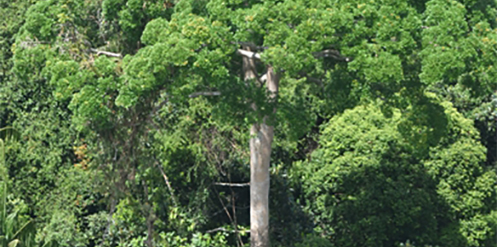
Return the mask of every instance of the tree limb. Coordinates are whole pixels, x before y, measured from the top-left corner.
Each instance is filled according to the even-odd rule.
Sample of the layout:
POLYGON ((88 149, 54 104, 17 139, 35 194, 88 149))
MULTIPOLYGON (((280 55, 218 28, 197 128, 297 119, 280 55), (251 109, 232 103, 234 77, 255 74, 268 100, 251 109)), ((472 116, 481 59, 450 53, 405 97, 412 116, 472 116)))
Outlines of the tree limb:
POLYGON ((189 95, 189 98, 195 98, 201 96, 220 96, 221 94, 222 93, 218 91, 215 91, 211 92, 196 92, 189 95))
MULTIPOLYGON (((327 49, 322 51, 316 52, 314 52, 313 55, 316 58, 332 58, 336 60, 342 61, 349 62, 352 60, 350 57, 346 57, 342 56, 338 50, 331 49, 327 49)), ((248 58, 254 58, 260 60, 261 58, 259 53, 257 53, 243 49, 237 49, 237 54, 244 56, 248 58)), ((255 45, 252 44, 248 45, 246 46, 250 48, 255 45)))
MULTIPOLYGON (((240 232, 242 231, 236 230, 227 230, 226 228, 222 227, 217 227, 219 228, 210 229, 212 230, 207 230, 206 233, 210 233, 222 231, 223 232, 229 232, 231 233, 240 232)), ((250 233, 250 230, 246 230, 242 232, 248 233, 250 233)))
POLYGON ((174 195, 173 190, 169 182, 169 180, 167 176, 163 170, 161 164, 159 163, 157 163, 157 165, 162 175, 169 190, 171 195, 172 200, 175 206, 177 206, 177 203, 174 195))
POLYGON ((20 42, 20 47, 27 49, 25 48, 31 48, 36 46, 40 44, 50 44, 50 42, 41 41, 37 41, 28 40, 20 42))
POLYGON ((267 74, 265 74, 259 78, 259 82, 265 82, 267 79, 267 74))
POLYGON ((216 182, 218 183, 214 183, 214 185, 222 186, 237 187, 243 187, 250 186, 250 183, 228 183, 216 182))
POLYGON ((119 53, 115 53, 106 51, 102 51, 92 48, 90 50, 98 55, 105 55, 111 57, 123 58, 121 57, 123 56, 119 53))
POLYGON ((260 60, 261 59, 260 54, 253 52, 241 49, 239 49, 238 48, 237 53, 248 58, 255 58, 260 60))

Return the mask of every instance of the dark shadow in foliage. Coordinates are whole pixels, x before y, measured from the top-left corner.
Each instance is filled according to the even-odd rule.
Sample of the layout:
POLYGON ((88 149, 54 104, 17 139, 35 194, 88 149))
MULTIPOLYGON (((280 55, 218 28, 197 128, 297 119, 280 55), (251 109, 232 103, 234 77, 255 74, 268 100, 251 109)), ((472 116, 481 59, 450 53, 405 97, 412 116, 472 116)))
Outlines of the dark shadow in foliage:
POLYGON ((327 206, 334 212, 329 224, 334 226, 330 235, 337 246, 395 246, 407 240, 413 240, 421 246, 436 243, 441 229, 445 228, 450 221, 447 217, 449 207, 437 193, 437 182, 428 175, 420 164, 411 164, 406 160, 397 160, 393 157, 384 156, 374 165, 360 164, 352 169, 346 176, 342 177, 340 185, 336 187, 336 192, 328 197, 326 201, 327 206))
POLYGON ((312 232, 312 227, 313 227, 311 219, 302 209, 296 200, 290 182, 285 174, 274 174, 271 176, 270 203, 270 233, 273 244, 278 244, 278 246, 292 246, 296 243, 302 241, 302 234, 307 234, 312 232))
POLYGON ((430 97, 431 96, 422 95, 410 106, 402 112, 403 116, 403 120, 398 124, 398 130, 406 141, 411 143, 414 148, 412 151, 417 157, 425 157, 428 153, 429 149, 439 144, 440 140, 445 136, 447 136, 448 122, 444 107, 438 103, 434 96, 430 97))

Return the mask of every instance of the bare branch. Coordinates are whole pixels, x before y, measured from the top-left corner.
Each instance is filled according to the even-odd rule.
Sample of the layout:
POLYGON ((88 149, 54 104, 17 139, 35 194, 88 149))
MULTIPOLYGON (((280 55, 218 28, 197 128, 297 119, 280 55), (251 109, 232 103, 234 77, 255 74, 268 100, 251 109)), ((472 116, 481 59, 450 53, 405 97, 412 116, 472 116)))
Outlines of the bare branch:
POLYGON ((222 93, 218 91, 215 91, 211 92, 196 92, 189 95, 189 98, 195 98, 201 96, 220 96, 221 94, 222 93))
POLYGON ((243 187, 250 186, 250 183, 227 183, 217 182, 219 183, 214 183, 214 185, 224 186, 235 187, 243 187))
MULTIPOLYGON (((227 229, 223 227, 219 227, 217 228, 216 228, 206 231, 206 233, 210 233, 222 231, 223 232, 229 232, 231 233, 240 232, 242 231, 236 230, 227 230, 227 229)), ((241 232, 250 233, 250 230, 246 230, 244 231, 241 232)))
POLYGON ((106 51, 102 51, 92 48, 90 50, 98 55, 105 55, 111 57, 123 58, 121 57, 123 56, 119 53, 115 53, 106 51))
POLYGON ((260 54, 253 52, 241 49, 239 49, 238 48, 237 53, 248 58, 255 58, 260 60, 261 59, 260 54))
POLYGON ((50 42, 39 41, 25 40, 27 41, 23 41, 20 43, 20 47, 27 49, 25 48, 31 48, 41 44, 50 44, 50 42))
POLYGON ((170 192, 172 200, 175 206, 177 206, 177 203, 174 195, 173 190, 169 182, 169 180, 167 176, 163 170, 161 165, 159 162, 157 165, 163 177, 170 192))
POLYGON ((259 82, 265 82, 267 79, 267 74, 265 74, 259 78, 259 82))

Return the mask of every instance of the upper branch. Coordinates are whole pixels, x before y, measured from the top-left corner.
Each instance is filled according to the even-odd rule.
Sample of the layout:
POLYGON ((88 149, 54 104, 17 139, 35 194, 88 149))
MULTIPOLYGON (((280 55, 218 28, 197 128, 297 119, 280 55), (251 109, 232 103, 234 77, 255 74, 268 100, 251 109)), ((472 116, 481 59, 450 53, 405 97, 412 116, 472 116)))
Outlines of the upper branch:
MULTIPOLYGON (((316 58, 332 58, 336 60, 342 61, 349 62, 352 60, 350 57, 346 57, 342 56, 338 50, 328 49, 326 50, 321 51, 317 52, 314 52, 313 55, 316 58)), ((260 60, 261 58, 259 53, 254 53, 256 52, 248 51, 243 49, 239 49, 238 48, 237 53, 245 57, 250 58, 254 58, 260 60)))
POLYGON ((190 98, 195 98, 201 96, 220 96, 221 94, 222 93, 218 91, 214 91, 212 92, 197 92, 193 93, 188 96, 190 98))
POLYGON ((241 49, 239 49, 238 48, 237 53, 248 58, 255 58, 260 60, 261 59, 260 54, 253 52, 241 49))
POLYGON ((91 47, 91 51, 97 54, 97 55, 101 55, 102 54, 107 56, 112 57, 122 58, 122 55, 119 53, 115 53, 106 51, 102 51, 92 48, 91 47))

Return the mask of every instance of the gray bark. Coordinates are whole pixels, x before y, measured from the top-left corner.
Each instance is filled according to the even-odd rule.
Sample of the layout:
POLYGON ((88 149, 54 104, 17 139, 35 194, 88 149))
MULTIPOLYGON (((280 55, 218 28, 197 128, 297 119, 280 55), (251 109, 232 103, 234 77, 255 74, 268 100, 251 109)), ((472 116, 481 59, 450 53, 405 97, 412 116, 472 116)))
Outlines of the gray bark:
MULTIPOLYGON (((269 194, 270 180, 269 171, 271 151, 271 146, 274 135, 274 127, 269 124, 269 116, 264 116, 262 122, 252 124, 250 132, 251 136, 250 141, 250 168, 251 172, 250 189, 250 217, 251 225, 250 229, 251 237, 251 247, 270 247, 269 234, 269 194)), ((271 100, 276 100, 278 89, 278 77, 271 66, 267 67, 266 84, 267 88, 270 93, 271 100)), ((258 56, 244 56, 243 61, 243 67, 245 75, 245 80, 256 79, 254 58, 258 56)), ((252 106, 253 110, 257 110, 257 107, 254 103, 252 106)))

